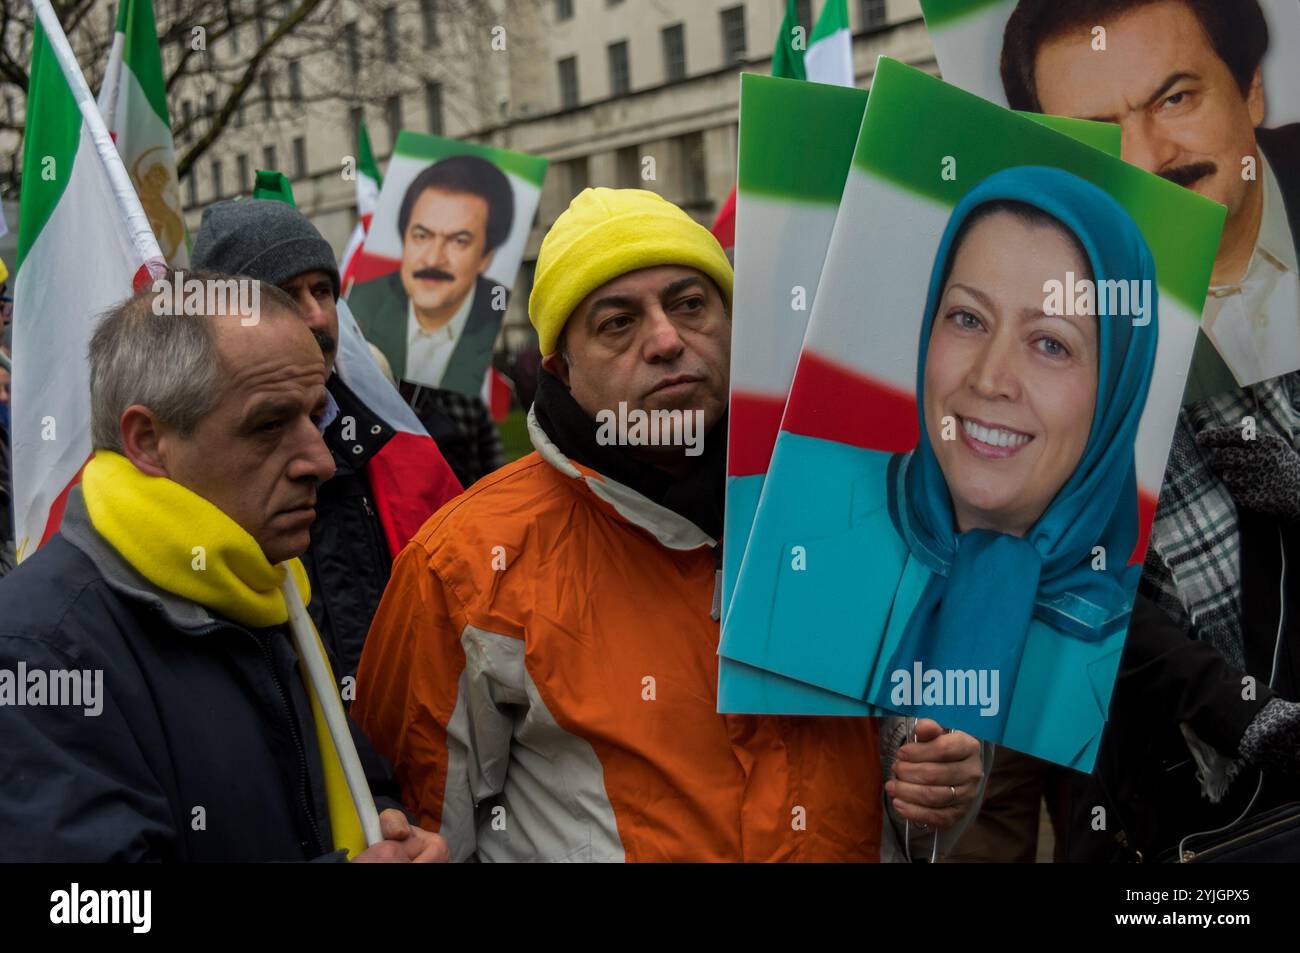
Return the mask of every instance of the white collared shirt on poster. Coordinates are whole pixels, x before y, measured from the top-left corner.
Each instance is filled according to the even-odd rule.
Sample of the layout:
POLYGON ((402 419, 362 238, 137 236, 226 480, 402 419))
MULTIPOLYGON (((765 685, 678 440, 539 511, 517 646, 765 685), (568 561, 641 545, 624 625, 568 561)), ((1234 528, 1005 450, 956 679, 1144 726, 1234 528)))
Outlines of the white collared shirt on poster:
POLYGON ((420 324, 416 316, 413 303, 408 300, 407 346, 405 379, 425 386, 440 387, 454 349, 468 321, 475 299, 476 289, 472 287, 460 307, 447 324, 433 332, 426 331, 420 324))
POLYGON ((1280 187, 1267 161, 1261 157, 1263 209, 1258 239, 1245 276, 1238 284, 1210 287, 1203 315, 1203 329, 1242 387, 1300 368, 1300 269, 1280 187))

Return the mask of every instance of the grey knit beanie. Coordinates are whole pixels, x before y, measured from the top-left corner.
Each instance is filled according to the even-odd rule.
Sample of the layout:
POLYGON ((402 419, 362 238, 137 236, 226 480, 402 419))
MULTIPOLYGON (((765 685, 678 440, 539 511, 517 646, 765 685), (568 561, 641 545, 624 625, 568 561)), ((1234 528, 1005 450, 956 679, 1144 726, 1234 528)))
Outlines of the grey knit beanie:
POLYGON ((222 200, 209 206, 203 213, 200 228, 191 252, 191 264, 194 269, 251 277, 278 286, 300 274, 319 270, 329 274, 336 300, 340 292, 340 278, 332 249, 311 222, 294 207, 284 202, 258 199, 222 200))

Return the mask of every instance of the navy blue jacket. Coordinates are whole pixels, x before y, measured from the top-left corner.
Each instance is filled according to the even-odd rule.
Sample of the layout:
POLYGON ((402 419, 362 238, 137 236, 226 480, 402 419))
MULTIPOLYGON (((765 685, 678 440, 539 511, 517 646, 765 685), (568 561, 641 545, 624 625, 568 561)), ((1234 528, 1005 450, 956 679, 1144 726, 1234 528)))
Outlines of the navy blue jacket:
MULTIPOLYGON (((0 704, 0 861, 304 861, 333 855, 321 768, 308 700, 290 635, 283 629, 251 630, 212 616, 206 609, 153 587, 93 530, 78 487, 70 496, 61 533, 0 582, 0 674, 52 670, 102 670, 101 712, 89 716, 85 706, 0 704)), ((354 725, 353 734, 381 811, 398 793, 385 764, 354 725)))

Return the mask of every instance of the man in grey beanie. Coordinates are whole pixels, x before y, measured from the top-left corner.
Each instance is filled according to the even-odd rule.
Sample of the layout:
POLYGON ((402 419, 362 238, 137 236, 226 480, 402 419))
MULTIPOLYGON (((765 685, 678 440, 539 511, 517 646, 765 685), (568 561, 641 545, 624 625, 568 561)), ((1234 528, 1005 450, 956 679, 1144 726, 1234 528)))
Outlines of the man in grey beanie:
MULTIPOLYGON (((215 203, 205 210, 191 254, 193 268, 253 278, 278 286, 294 300, 322 350, 330 374, 326 387, 337 408, 322 432, 336 464, 336 475, 319 488, 310 546, 302 559, 311 580, 312 596, 308 609, 335 663, 335 673, 341 680, 354 675, 369 626, 389 578, 391 562, 407 539, 393 540, 392 527, 418 525, 446 501, 460 492, 460 484, 440 454, 429 467, 403 467, 395 496, 391 467, 375 489, 374 469, 392 458, 394 427, 365 405, 334 371, 339 339, 338 296, 341 284, 332 248, 306 217, 286 201, 242 199, 215 203)), ((344 684, 344 699, 352 697, 344 684)))

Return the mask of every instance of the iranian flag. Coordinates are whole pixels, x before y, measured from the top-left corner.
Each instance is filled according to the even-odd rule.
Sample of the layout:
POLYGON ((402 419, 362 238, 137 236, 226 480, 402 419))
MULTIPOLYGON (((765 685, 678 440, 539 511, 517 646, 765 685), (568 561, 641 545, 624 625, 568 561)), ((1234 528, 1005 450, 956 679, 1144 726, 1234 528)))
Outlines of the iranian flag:
POLYGON ((121 0, 112 47, 98 101, 100 113, 118 149, 165 258, 174 268, 188 265, 188 246, 177 177, 175 150, 170 124, 156 24, 151 0, 121 0))
MULTIPOLYGON (((813 30, 811 37, 805 35, 805 29, 800 23, 794 0, 787 0, 787 7, 774 49, 771 72, 772 77, 803 80, 846 87, 854 87, 851 46, 846 0, 828 0, 813 30)), ((734 186, 711 227, 712 233, 730 254, 735 244, 737 212, 736 190, 734 186)), ((797 134, 805 135, 811 124, 801 124, 797 134)))
POLYGON ((66 497, 91 454, 87 348, 97 316, 164 272, 166 264, 131 182, 49 1, 33 0, 36 14, 27 105, 14 315, 13 474, 18 559, 23 560, 58 530, 66 497))
POLYGON ((359 261, 364 254, 363 246, 378 202, 382 182, 382 178, 373 154, 364 117, 358 125, 356 196, 359 221, 350 237, 340 262, 340 270, 342 293, 346 297, 357 277, 359 261))
POLYGON ((814 82, 849 87, 854 85, 851 36, 849 25, 846 0, 827 0, 810 37, 804 60, 806 79, 814 82))

